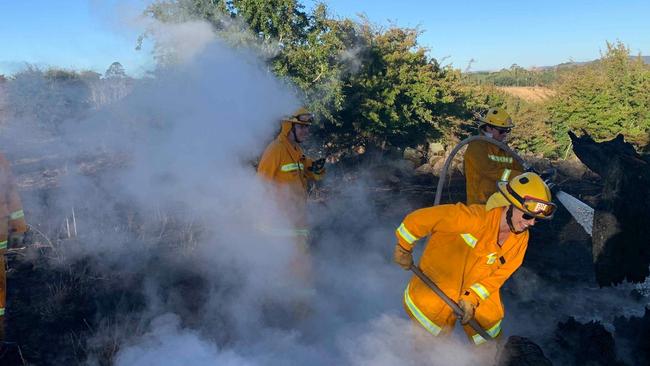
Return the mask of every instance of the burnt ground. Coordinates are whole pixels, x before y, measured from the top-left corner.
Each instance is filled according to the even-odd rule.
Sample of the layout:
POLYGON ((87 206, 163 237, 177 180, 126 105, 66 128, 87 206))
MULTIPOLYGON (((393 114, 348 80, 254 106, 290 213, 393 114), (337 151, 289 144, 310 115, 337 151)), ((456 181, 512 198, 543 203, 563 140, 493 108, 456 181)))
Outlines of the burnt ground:
MULTIPOLYGON (((26 249, 14 251, 8 255, 8 287, 7 342, 0 353, 0 363, 4 365, 71 365, 92 362, 102 365, 110 365, 123 340, 119 335, 125 332, 135 335, 142 333, 148 319, 142 315, 146 310, 146 279, 154 275, 162 279, 161 296, 188 327, 199 322, 199 314, 212 285, 193 269, 179 265, 171 251, 168 255, 150 255, 147 264, 128 271, 118 270, 109 263, 98 263, 96 258, 82 256, 70 261, 56 248, 61 245, 74 245, 75 238, 67 238, 62 228, 38 224, 40 219, 47 223, 46 217, 30 219, 33 226, 50 235, 47 240, 38 235, 33 235, 26 249), (178 298, 179 288, 184 295, 178 298)), ((534 226, 524 265, 502 289, 507 313, 504 327, 507 336, 515 336, 499 360, 499 364, 555 364, 625 365, 649 364, 650 354, 647 340, 650 333, 650 312, 639 313, 650 301, 646 290, 631 285, 602 289, 596 285, 589 237, 564 209, 560 209, 555 219, 534 226), (540 350, 544 356, 536 361, 523 361, 520 351, 512 351, 524 338, 533 341, 523 349, 540 350), (516 355, 517 363, 509 363, 516 355)), ((398 223, 408 210, 431 205, 434 201, 436 178, 430 175, 415 175, 402 167, 371 164, 365 174, 369 176, 368 197, 382 220, 398 223)), ((562 186, 567 192, 592 203, 597 199, 602 184, 593 177, 589 179, 565 179, 562 186)), ((443 203, 464 200, 463 177, 455 175, 443 193, 443 203)), ((352 168, 331 169, 331 179, 343 181, 357 178, 352 168)), ((26 208, 47 202, 52 188, 39 187, 36 199, 25 203, 26 208)), ((324 202, 337 193, 336 185, 314 191, 317 202, 324 202)), ((325 224, 341 230, 356 230, 354 223, 330 222, 325 224)), ((224 333, 215 343, 227 345, 229 335, 224 333)), ((222 325, 227 325, 227 319, 221 319, 222 325)), ((391 261, 387 250, 386 261, 391 261)))
POLYGON ((28 364, 43 365, 69 365, 85 363, 91 355, 102 364, 107 364, 119 349, 121 334, 138 334, 144 326, 142 314, 146 309, 147 303, 145 298, 147 278, 154 276, 161 280, 160 294, 185 321, 187 325, 198 324, 198 306, 206 301, 207 281, 191 269, 181 265, 174 259, 172 251, 166 254, 152 254, 146 264, 133 271, 127 271, 100 263, 97 257, 83 257, 64 262, 50 249, 40 248, 23 254, 10 256, 8 280, 10 284, 8 294, 11 311, 7 315, 7 339, 13 342, 5 346, 8 350, 2 364, 23 364, 19 354, 28 364), (104 339, 97 339, 97 333, 106 335, 104 339), (179 292, 185 296, 178 297, 179 292))

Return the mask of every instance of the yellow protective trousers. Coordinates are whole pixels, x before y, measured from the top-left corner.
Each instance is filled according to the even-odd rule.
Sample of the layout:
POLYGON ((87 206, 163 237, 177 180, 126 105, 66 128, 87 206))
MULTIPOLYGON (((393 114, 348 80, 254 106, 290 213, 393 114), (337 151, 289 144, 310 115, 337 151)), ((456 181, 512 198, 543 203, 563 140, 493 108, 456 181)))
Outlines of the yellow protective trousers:
MULTIPOLYGON (((417 323, 434 336, 445 336, 451 334, 456 322, 457 317, 449 306, 432 291, 428 297, 426 303, 418 305, 409 294, 410 286, 407 287, 404 292, 403 304, 408 315, 417 323)), ((501 325, 504 315, 504 309, 498 293, 494 293, 485 301, 481 302, 480 306, 476 310, 475 319, 490 336, 495 337, 499 335, 501 331, 501 325)), ((463 328, 468 337, 475 345, 479 345, 487 341, 468 325, 464 325, 463 328)), ((427 286, 423 282, 422 286, 427 286)))
POLYGON ((24 218, 24 214, 21 201, 12 176, 9 163, 1 153, 0 156, 0 341, 4 340, 4 319, 6 303, 6 272, 5 255, 8 245, 8 238, 10 233, 25 233, 27 229, 27 225, 24 218))
MULTIPOLYGON (((451 299, 456 302, 462 299, 476 307, 476 319, 488 333, 494 336, 499 334, 501 321, 505 315, 498 290, 522 263, 527 247, 529 233, 525 232, 517 234, 511 233, 499 246, 498 238, 501 216, 505 208, 499 207, 486 211, 485 205, 473 205, 469 206, 459 203, 454 205, 442 205, 417 210, 407 215, 396 231, 397 243, 407 250, 412 250, 417 241, 428 236, 429 239, 418 264, 422 272, 429 278, 451 299)), ((404 305, 408 314, 433 335, 444 334, 451 331, 455 323, 455 316, 447 304, 421 280, 413 275, 404 293, 404 305)), ((486 341, 467 326, 466 331, 476 345, 486 341)))

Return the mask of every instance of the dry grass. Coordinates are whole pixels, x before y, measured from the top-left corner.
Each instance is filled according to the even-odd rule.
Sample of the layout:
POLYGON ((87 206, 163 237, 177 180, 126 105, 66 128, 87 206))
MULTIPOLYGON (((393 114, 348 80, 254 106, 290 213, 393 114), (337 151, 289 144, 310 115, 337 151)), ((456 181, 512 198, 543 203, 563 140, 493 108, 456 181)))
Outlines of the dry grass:
POLYGON ((498 89, 504 92, 529 102, 538 103, 536 102, 541 102, 555 95, 555 91, 553 89, 545 87, 499 87, 498 89))

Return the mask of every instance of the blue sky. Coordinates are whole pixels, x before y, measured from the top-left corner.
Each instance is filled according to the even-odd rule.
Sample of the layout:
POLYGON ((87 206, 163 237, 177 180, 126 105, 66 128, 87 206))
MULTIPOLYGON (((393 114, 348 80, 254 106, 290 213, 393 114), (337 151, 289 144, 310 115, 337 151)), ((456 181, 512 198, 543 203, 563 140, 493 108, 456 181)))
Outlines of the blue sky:
POLYGON ((620 40, 629 46, 633 54, 640 52, 650 56, 650 0, 551 0, 541 1, 525 0, 445 1, 403 0, 399 1, 373 0, 328 0, 331 10, 341 16, 353 16, 358 13, 365 13, 370 20, 379 24, 387 24, 391 21, 400 26, 419 27, 424 31, 419 42, 430 49, 431 55, 444 63, 452 62, 458 68, 465 69, 470 59, 475 59, 472 70, 499 69, 515 63, 523 67, 552 65, 571 60, 586 61, 598 58, 607 41, 620 40))
POLYGON ((54 66, 72 69, 89 69, 103 73, 113 61, 119 61, 124 65, 128 73, 140 74, 152 65, 151 56, 146 52, 137 52, 135 48, 140 30, 126 23, 143 8, 143 1, 103 0, 0 0, 0 73, 10 73, 23 66, 25 62, 42 67, 54 66))
MULTIPOLYGON (((518 0, 491 1, 379 0, 327 0, 331 12, 341 17, 354 17, 362 12, 374 23, 387 26, 392 23, 399 26, 418 27, 423 31, 419 42, 430 49, 430 54, 445 64, 451 63, 456 67, 465 69, 470 59, 475 59, 471 70, 495 70, 515 63, 525 67, 552 65, 570 60, 585 61, 598 58, 607 41, 621 40, 631 48, 632 52, 650 55, 650 0, 566 0, 534 1, 518 0)), ((135 50, 137 37, 141 30, 128 25, 127 20, 144 8, 145 0, 0 0, 0 73, 11 74, 26 62, 42 66, 55 66, 73 69, 89 69, 102 72, 114 61, 121 61, 128 73, 137 75, 152 67, 153 63, 148 52, 135 50)), ((310 8, 316 1, 304 0, 304 4, 310 8)))

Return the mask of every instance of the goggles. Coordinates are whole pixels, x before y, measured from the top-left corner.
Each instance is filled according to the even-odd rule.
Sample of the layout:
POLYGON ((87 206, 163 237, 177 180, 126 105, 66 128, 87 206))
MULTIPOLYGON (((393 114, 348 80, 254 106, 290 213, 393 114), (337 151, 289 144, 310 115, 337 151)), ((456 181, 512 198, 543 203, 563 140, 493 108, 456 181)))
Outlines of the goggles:
POLYGON ((498 127, 492 126, 492 128, 493 128, 499 132, 499 133, 504 134, 509 133, 511 132, 511 128, 498 127))
POLYGON ((509 194, 521 204, 521 208, 524 213, 523 217, 525 220, 529 220, 533 218, 542 219, 548 219, 552 217, 557 207, 554 203, 528 196, 522 197, 518 194, 507 183, 506 188, 509 194))
POLYGON ((301 114, 293 116, 292 118, 295 118, 297 121, 305 123, 309 123, 313 122, 314 118, 314 115, 311 113, 303 113, 305 114, 301 114))

